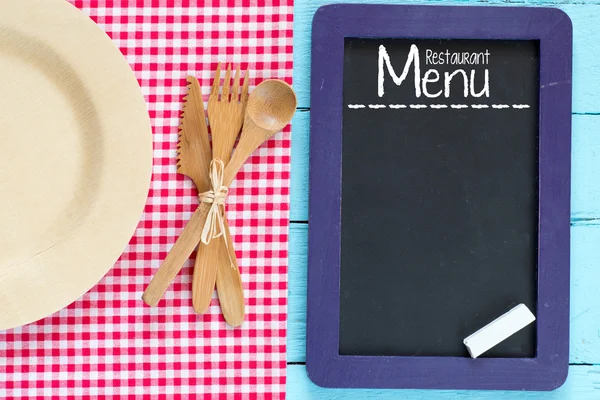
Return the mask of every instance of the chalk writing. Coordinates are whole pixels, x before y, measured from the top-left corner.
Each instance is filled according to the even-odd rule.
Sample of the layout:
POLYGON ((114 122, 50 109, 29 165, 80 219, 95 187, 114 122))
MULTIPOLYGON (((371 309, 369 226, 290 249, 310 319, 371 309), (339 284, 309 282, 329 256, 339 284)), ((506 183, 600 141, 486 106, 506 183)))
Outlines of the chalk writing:
POLYGON ((435 52, 428 48, 425 53, 426 55, 426 64, 439 65, 445 65, 443 64, 454 65, 460 64, 467 65, 472 65, 489 64, 489 58, 490 54, 487 49, 483 52, 450 52, 448 49, 444 52, 435 52))
MULTIPOLYGON (((437 83, 440 79, 440 73, 434 68, 427 70, 421 79, 420 60, 419 48, 414 43, 410 48, 409 53, 400 76, 397 75, 393 66, 385 45, 379 45, 378 70, 378 85, 377 89, 379 97, 383 97, 385 93, 384 87, 385 79, 385 70, 387 70, 395 85, 400 86, 404 82, 408 75, 412 65, 414 72, 414 83, 415 95, 418 99, 423 94, 429 98, 437 98, 443 94, 445 98, 450 98, 450 86, 454 77, 459 74, 463 77, 463 95, 466 99, 470 94, 473 97, 490 96, 489 83, 489 71, 485 68, 484 75, 484 84, 482 89, 477 93, 474 84, 476 72, 473 68, 468 75, 464 69, 458 69, 451 73, 447 72, 444 73, 444 91, 440 90, 434 93, 431 92, 427 85, 437 83)), ((464 53, 462 58, 450 56, 448 64, 470 64, 471 59, 479 64, 480 58, 484 58, 486 65, 489 60, 489 53, 486 49, 486 53, 472 53, 477 55, 476 57, 468 56, 469 53, 464 53), (466 60, 470 62, 463 62, 466 60)))

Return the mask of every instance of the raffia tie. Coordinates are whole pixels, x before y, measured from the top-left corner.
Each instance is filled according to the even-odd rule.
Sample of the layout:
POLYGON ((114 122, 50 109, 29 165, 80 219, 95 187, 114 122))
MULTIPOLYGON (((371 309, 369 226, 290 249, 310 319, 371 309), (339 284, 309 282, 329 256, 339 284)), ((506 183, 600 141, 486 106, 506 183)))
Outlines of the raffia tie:
POLYGON ((224 162, 218 158, 216 158, 211 161, 209 174, 211 183, 211 189, 199 195, 200 202, 211 204, 203 230, 202 229, 201 241, 206 245, 214 238, 223 237, 228 248, 227 239, 225 235, 224 214, 224 206, 228 191, 228 187, 223 185, 224 173, 224 162))

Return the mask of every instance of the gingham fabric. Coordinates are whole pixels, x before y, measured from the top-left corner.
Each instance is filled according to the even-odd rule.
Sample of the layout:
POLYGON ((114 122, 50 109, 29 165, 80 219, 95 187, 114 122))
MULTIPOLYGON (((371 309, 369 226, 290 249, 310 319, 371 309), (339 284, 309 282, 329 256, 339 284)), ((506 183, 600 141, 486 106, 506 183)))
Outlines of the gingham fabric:
POLYGON ((102 281, 80 299, 58 313, 30 325, 0 333, 0 398, 137 398, 161 398, 276 399, 285 398, 288 228, 289 212, 290 145, 289 127, 255 153, 237 176, 228 196, 228 216, 236 248, 246 296, 246 322, 238 329, 229 328, 222 317, 216 294, 207 314, 200 316, 193 312, 191 301, 192 261, 187 263, 157 308, 149 308, 141 301, 141 294, 197 205, 197 192, 190 180, 176 173, 175 163, 179 118, 188 73, 196 75, 207 97, 217 61, 240 63, 243 69, 249 67, 253 86, 267 78, 279 78, 291 83, 293 0, 217 0, 204 2, 188 0, 70 0, 73 4, 99 24, 110 36, 128 60, 139 81, 148 104, 154 135, 154 168, 149 197, 137 231, 118 262, 102 281))

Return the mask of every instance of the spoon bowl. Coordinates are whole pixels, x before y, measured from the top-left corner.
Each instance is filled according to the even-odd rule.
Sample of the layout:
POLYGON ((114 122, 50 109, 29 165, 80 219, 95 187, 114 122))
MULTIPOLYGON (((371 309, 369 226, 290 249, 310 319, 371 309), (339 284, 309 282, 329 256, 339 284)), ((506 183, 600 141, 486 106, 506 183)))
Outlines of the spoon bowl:
POLYGON ((247 107, 247 114, 254 123, 265 130, 272 131, 280 131, 290 122, 295 112, 297 104, 296 96, 290 85, 283 81, 279 80, 266 80, 257 86, 253 91, 249 99, 247 107))
POLYGON ((230 161, 225 170, 224 179, 224 185, 229 186, 248 157, 267 140, 282 129, 291 121, 296 109, 297 101, 295 93, 291 86, 280 80, 266 80, 259 84, 252 92, 248 100, 244 124, 238 145, 230 161))

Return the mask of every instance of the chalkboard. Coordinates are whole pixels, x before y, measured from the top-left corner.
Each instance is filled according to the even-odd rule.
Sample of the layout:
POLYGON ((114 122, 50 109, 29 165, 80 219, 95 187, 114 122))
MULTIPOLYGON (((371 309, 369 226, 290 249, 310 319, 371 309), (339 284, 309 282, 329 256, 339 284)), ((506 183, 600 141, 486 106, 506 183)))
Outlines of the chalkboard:
MULTIPOLYGON (((340 354, 372 355, 468 356, 463 339, 519 303, 524 303, 532 310, 536 309, 537 282, 539 45, 536 41, 371 39, 345 38, 343 78, 341 249, 340 354), (393 76, 405 76, 399 86, 393 76)), ((489 357, 535 357, 535 324, 531 324, 483 355, 489 357)))
POLYGON ((572 26, 565 12, 548 8, 409 6, 342 4, 321 7, 314 16, 312 40, 310 169, 306 370, 312 382, 325 387, 551 390, 564 383, 568 369, 569 323, 571 86, 572 26), (462 340, 522 302, 535 314, 535 322, 476 358, 470 357, 462 340))

